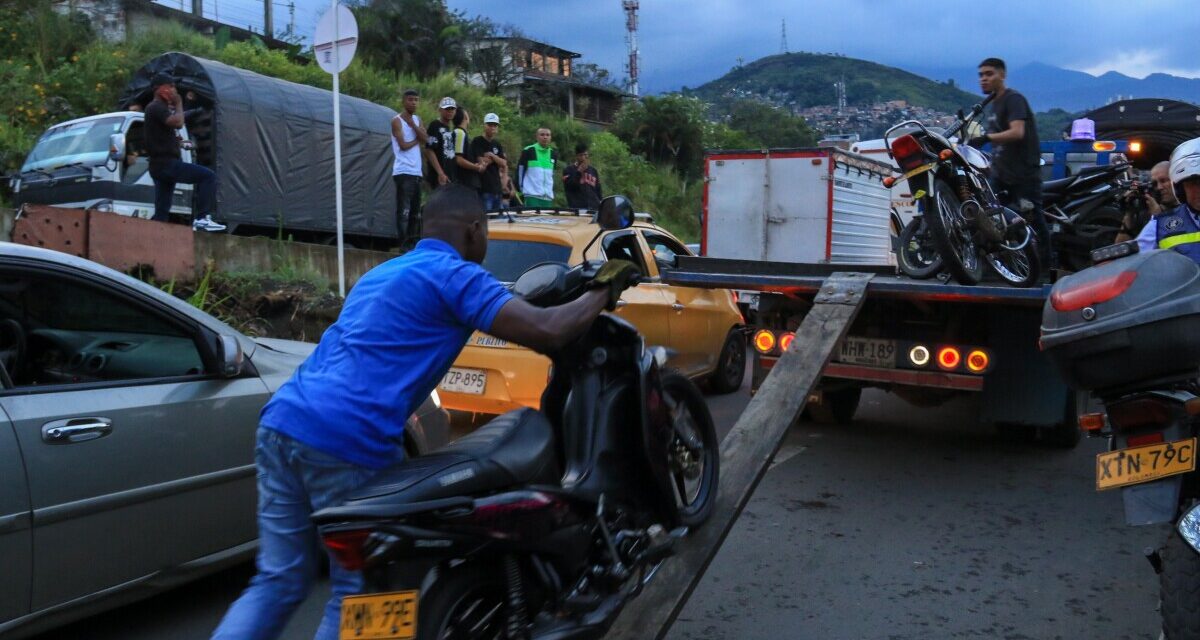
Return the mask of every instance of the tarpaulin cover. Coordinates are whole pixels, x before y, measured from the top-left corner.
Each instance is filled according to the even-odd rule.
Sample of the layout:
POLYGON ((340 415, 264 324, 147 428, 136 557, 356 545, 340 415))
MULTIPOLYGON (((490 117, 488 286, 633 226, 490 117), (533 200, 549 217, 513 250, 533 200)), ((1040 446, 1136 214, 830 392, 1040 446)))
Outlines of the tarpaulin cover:
POLYGON ((1166 99, 1145 98, 1119 101, 1087 113, 1085 117, 1095 121, 1097 139, 1108 140, 1135 140, 1143 143, 1143 158, 1147 164, 1168 159, 1172 150, 1182 142, 1200 136, 1200 107, 1189 103, 1166 99))
MULTIPOLYGON (((334 233, 336 226, 333 139, 333 92, 274 78, 174 51, 156 57, 137 71, 121 96, 121 108, 149 99, 151 78, 161 71, 174 76, 181 93, 191 90, 213 102, 213 169, 217 175, 217 217, 227 223, 334 233)), ((347 234, 395 237, 395 190, 392 179, 391 121, 395 111, 359 98, 340 96, 344 229, 347 234)))

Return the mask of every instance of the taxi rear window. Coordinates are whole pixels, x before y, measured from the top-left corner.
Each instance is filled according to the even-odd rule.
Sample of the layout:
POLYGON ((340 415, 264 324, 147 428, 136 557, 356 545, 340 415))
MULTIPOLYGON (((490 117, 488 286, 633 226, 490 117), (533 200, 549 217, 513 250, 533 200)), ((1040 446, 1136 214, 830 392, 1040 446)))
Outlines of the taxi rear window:
POLYGON ((487 254, 482 266, 502 282, 514 282, 530 267, 545 262, 567 263, 571 253, 570 247, 552 243, 529 241, 491 239, 488 243, 487 254))

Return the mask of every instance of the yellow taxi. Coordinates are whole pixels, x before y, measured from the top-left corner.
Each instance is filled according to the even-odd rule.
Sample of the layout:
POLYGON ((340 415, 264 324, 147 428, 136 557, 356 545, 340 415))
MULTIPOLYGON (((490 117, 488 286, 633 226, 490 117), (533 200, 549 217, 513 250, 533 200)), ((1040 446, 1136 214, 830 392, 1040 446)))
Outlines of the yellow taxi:
MULTIPOLYGON (((489 215, 489 247, 483 266, 503 282, 513 283, 528 268, 547 261, 576 265, 587 259, 625 259, 636 265, 643 273, 642 283, 625 291, 614 313, 634 324, 645 337, 647 345, 666 347, 670 356, 668 365, 697 380, 705 380, 712 391, 725 394, 740 388, 745 368, 745 342, 741 330, 744 323, 732 291, 669 286, 661 282, 659 269, 672 263, 676 255, 691 255, 690 251, 667 231, 653 224, 649 216, 640 213, 630 228, 605 232, 584 255, 583 250, 600 229, 591 216, 560 210, 536 210, 507 215, 489 215)), ((497 414, 523 407, 537 408, 551 372, 551 360, 525 348, 477 331, 439 384, 438 391, 444 408, 460 411, 497 414)))

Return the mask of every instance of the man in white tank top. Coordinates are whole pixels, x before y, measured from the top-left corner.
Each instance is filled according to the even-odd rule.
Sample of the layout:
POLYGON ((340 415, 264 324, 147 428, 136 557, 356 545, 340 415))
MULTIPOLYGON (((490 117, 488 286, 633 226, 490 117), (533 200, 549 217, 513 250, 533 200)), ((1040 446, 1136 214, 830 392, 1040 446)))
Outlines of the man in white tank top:
POLYGON ((403 251, 418 239, 420 228, 419 212, 420 202, 420 188, 422 173, 422 151, 428 140, 427 132, 423 128, 416 112, 420 96, 417 91, 410 89, 403 93, 403 111, 392 119, 392 146, 394 154, 393 177, 396 188, 396 225, 399 249, 403 251))

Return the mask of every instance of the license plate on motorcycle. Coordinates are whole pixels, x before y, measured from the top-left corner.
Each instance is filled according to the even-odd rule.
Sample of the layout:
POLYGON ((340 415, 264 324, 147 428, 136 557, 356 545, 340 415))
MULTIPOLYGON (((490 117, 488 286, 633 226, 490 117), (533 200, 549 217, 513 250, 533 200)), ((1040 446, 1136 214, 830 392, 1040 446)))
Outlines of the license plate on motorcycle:
POLYGON ((418 590, 344 597, 342 601, 339 640, 409 640, 416 637, 417 624, 418 590))
POLYGON ((1096 485, 1098 491, 1150 481, 1169 476, 1194 471, 1196 466, 1196 452, 1197 438, 1149 445, 1097 454, 1096 485))
POLYGON ((896 346, 893 340, 872 339, 852 337, 847 337, 843 341, 835 358, 842 363, 891 368, 896 367, 896 346))
POLYGON ((441 390, 477 395, 484 394, 486 387, 487 373, 483 370, 453 367, 447 371, 439 386, 441 390))

